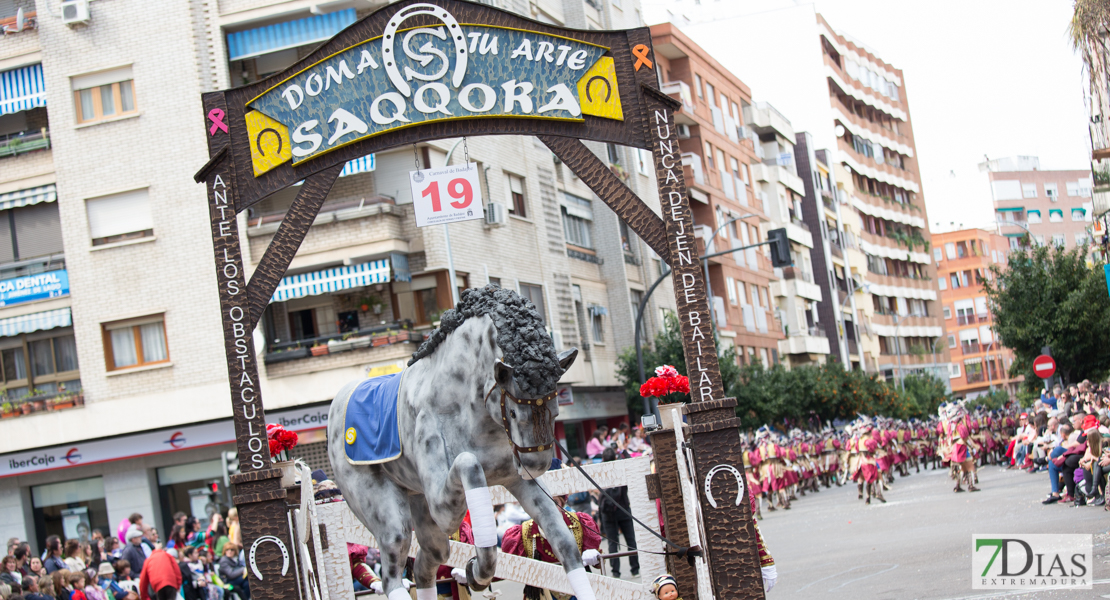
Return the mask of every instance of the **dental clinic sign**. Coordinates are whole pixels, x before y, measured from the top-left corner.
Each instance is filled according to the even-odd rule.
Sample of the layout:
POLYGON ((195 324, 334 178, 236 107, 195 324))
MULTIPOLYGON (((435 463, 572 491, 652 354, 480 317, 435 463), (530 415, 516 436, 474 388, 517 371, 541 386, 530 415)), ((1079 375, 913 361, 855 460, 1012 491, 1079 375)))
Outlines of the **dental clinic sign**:
POLYGON ((0 281, 0 307, 9 306, 35 301, 65 296, 69 294, 68 272, 64 269, 10 279, 0 281))
POLYGON ((517 117, 583 122, 583 114, 623 120, 612 57, 603 57, 610 48, 555 35, 512 28, 459 23, 444 7, 418 2, 400 9, 391 17, 381 36, 375 37, 331 55, 293 74, 249 101, 245 116, 256 177, 290 160, 295 165, 347 145, 395 129, 438 121, 493 117, 517 117), (404 27, 406 21, 419 15, 429 16, 438 22, 436 26, 404 27))
POLYGON ((998 534, 977 534, 972 537, 972 589, 1009 589, 1032 590, 1065 589, 1093 589, 1093 543, 1091 534, 1054 534, 1032 535, 998 534))

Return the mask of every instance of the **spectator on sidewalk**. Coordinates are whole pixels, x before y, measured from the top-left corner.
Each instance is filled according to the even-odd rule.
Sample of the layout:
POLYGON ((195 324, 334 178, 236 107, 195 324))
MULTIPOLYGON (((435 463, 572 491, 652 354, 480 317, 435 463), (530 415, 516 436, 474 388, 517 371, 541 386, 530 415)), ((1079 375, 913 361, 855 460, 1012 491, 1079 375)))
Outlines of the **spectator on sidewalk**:
POLYGON ((133 525, 128 530, 126 534, 127 546, 121 554, 121 560, 127 561, 130 566, 132 574, 141 574, 147 557, 142 546, 142 532, 138 527, 133 525))
POLYGON ((62 548, 61 539, 56 535, 52 535, 46 538, 46 551, 43 564, 48 574, 67 568, 62 556, 62 548))
POLYGON ((1058 426, 1053 445, 1049 451, 1047 465, 1050 482, 1051 492, 1048 498, 1041 503, 1044 504, 1052 504, 1061 500, 1060 493, 1060 479, 1061 469, 1063 462, 1063 455, 1067 448, 1063 444, 1074 430, 1070 423, 1065 421, 1058 426))
POLYGON ((64 561, 68 569, 73 572, 83 572, 87 565, 85 552, 79 539, 68 539, 65 544, 64 561))
POLYGON ((182 576, 180 568, 176 560, 164 550, 158 549, 152 552, 143 565, 139 585, 139 592, 141 600, 174 600, 177 596, 182 584, 182 576))
POLYGON ((228 542, 224 547, 223 555, 219 561, 218 573, 223 582, 232 586, 234 592, 243 600, 250 600, 249 586, 245 576, 246 569, 241 563, 238 558, 240 546, 233 542, 228 542))

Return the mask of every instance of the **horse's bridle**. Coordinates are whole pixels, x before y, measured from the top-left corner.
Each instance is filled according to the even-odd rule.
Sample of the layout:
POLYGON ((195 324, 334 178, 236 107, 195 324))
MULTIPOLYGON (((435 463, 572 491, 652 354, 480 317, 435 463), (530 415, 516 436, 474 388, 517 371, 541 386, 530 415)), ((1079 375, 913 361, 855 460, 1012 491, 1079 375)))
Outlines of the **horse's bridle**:
POLYGON ((519 399, 510 394, 500 383, 496 383, 485 396, 486 401, 495 390, 500 389, 501 394, 500 405, 502 424, 513 447, 514 454, 519 458, 520 453, 529 453, 546 451, 554 447, 555 442, 553 428, 550 437, 550 441, 541 445, 531 446, 520 446, 513 440, 507 414, 506 398, 519 406, 528 406, 533 407, 531 420, 537 439, 543 439, 551 422, 550 412, 545 406, 557 397, 557 389, 540 398, 528 399, 519 399))

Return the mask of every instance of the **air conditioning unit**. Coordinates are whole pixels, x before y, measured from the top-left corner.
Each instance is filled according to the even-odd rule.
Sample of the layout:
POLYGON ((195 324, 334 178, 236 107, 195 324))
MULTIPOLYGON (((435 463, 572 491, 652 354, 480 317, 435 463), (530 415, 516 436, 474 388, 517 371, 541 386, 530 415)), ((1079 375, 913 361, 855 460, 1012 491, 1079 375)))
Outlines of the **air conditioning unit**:
POLYGON ((691 133, 689 125, 685 124, 677 124, 677 135, 679 139, 688 139, 691 137, 691 133))
POLYGON ((487 226, 504 226, 507 222, 507 212, 503 204, 496 202, 491 202, 487 204, 485 212, 485 222, 487 226))
POLYGON ((62 19, 63 23, 69 26, 88 22, 90 19, 89 4, 89 0, 62 0, 61 5, 62 19))

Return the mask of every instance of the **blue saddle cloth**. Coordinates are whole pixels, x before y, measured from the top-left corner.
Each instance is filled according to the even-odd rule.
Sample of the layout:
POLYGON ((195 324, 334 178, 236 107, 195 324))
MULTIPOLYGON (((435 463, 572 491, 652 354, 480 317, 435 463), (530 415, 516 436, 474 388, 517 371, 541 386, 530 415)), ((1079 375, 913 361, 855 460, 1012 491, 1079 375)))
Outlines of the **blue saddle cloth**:
POLYGON ((348 462, 352 464, 373 464, 391 461, 401 456, 402 450, 399 434, 397 407, 399 389, 403 373, 397 373, 368 379, 359 383, 348 398, 344 411, 345 449, 348 462))

